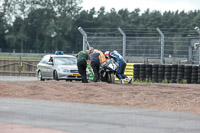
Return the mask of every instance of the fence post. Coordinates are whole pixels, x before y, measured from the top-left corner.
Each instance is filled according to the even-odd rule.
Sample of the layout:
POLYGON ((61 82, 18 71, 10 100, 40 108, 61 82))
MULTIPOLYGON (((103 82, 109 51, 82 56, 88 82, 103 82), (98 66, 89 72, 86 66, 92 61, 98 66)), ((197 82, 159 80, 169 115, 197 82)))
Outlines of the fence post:
POLYGON ((199 35, 199 41, 197 46, 199 53, 199 66, 200 64, 200 45, 199 47, 200 43, 200 31, 199 27, 195 27, 194 29, 196 30, 199 35))
POLYGON ((120 27, 118 29, 121 34, 122 34, 123 38, 123 52, 122 50, 124 60, 126 60, 126 35, 120 27))
POLYGON ((164 59, 164 37, 165 39, 164 35, 159 28, 155 29, 158 31, 161 36, 161 64, 165 64, 164 59))
POLYGON ((87 40, 87 35, 85 31, 80 27, 78 28, 79 32, 83 35, 83 51, 86 51, 88 45, 89 49, 90 47, 90 46, 87 40))
MULTIPOLYGON (((188 58, 188 62, 189 64, 193 64, 192 59, 192 45, 190 45, 189 48, 188 58)), ((191 42, 192 44, 192 41, 191 42)))

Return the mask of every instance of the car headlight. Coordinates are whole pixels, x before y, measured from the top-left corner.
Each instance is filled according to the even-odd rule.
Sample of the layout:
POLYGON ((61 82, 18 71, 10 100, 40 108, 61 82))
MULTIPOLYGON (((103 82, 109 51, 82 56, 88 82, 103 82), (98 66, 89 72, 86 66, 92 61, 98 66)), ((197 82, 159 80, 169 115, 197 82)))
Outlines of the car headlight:
POLYGON ((68 72, 69 74, 70 70, 66 69, 63 69, 63 72, 68 72))
POLYGON ((59 68, 58 71, 63 72, 68 72, 69 74, 70 70, 69 69, 63 68, 59 68))

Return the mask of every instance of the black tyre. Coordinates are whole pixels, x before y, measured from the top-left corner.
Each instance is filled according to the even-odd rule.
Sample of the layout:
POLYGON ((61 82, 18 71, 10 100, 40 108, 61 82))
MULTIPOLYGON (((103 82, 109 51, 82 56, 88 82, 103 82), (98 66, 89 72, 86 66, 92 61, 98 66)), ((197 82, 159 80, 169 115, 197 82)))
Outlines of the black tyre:
POLYGON ((136 71, 140 71, 140 69, 139 68, 135 68, 132 70, 136 71))
POLYGON ((172 83, 177 83, 177 80, 176 79, 172 79, 171 82, 172 83))
POLYGON ((178 69, 177 68, 173 68, 172 67, 171 72, 177 72, 178 69))
POLYGON ((159 65, 158 64, 154 64, 153 63, 152 68, 158 68, 159 65))
POLYGON ((37 78, 38 76, 38 81, 44 81, 41 71, 38 71, 37 78))
POLYGON ((152 79, 153 84, 154 83, 158 83, 158 79, 152 79))
POLYGON ((152 72, 150 72, 146 71, 146 75, 152 75, 152 72))
POLYGON ((184 72, 177 72, 177 75, 184 75, 184 72))
POLYGON ((187 65, 183 68, 186 69, 192 69, 192 66, 191 65, 187 65))
POLYGON ((146 72, 144 71, 140 71, 140 73, 138 74, 145 76, 146 74, 146 72))
POLYGON ((158 71, 152 71, 152 75, 158 75, 158 71))
POLYGON ((55 80, 59 81, 57 71, 54 71, 54 80, 55 80))
POLYGON ((152 68, 152 64, 146 64, 146 68, 152 68))
POLYGON ((140 68, 140 64, 134 64, 134 69, 137 68, 139 69, 140 68))
POLYGON ((108 74, 108 83, 112 83, 113 84, 115 80, 115 78, 114 73, 110 73, 112 74, 108 74))
POLYGON ((148 72, 152 72, 152 68, 146 68, 146 70, 144 71, 148 72))
POLYGON ((145 71, 146 65, 144 64, 140 64, 140 71, 145 71))
POLYGON ((146 75, 146 79, 151 79, 152 77, 152 75, 146 75))
POLYGON ((193 84, 197 84, 198 82, 198 80, 191 80, 192 85, 193 84))
POLYGON ((178 69, 184 69, 184 65, 178 65, 178 69))
POLYGON ((177 79, 177 75, 171 75, 171 79, 177 79))

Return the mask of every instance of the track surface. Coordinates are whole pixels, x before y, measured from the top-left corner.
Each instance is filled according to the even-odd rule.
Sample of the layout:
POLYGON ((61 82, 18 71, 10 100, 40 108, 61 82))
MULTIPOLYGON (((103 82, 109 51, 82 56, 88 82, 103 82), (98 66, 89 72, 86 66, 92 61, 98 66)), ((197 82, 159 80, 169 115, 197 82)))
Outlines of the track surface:
POLYGON ((174 84, 135 84, 131 85, 125 84, 123 85, 119 84, 95 83, 83 84, 79 82, 51 81, 40 82, 34 77, 0 77, 0 129, 1 133, 18 133, 30 131, 40 133, 64 133, 62 132, 71 133, 134 133, 132 132, 141 133, 172 133, 199 133, 200 129, 200 90, 199 92, 200 85, 174 84), (17 129, 23 129, 21 132, 17 129), (10 124, 18 124, 16 125, 8 125, 10 124))
POLYGON ((200 115, 193 114, 187 113, 169 112, 148 110, 119 107, 85 104, 48 101, 35 100, 0 98, 0 121, 9 123, 29 125, 33 126, 58 130, 75 133, 134 133, 132 132, 141 133, 167 133, 171 132, 180 133, 199 133, 200 129, 199 122, 200 124, 200 115))

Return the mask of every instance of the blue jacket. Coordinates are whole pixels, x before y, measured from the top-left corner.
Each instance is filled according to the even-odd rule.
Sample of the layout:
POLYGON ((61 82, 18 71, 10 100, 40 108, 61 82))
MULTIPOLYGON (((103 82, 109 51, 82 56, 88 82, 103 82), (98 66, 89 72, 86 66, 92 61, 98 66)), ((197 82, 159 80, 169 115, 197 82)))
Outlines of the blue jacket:
POLYGON ((93 53, 90 54, 91 62, 91 63, 94 62, 100 62, 99 58, 100 52, 98 50, 94 50, 93 53))
POLYGON ((114 51, 110 53, 110 55, 115 61, 116 62, 123 62, 121 61, 125 62, 125 61, 121 55, 116 51, 114 51))

